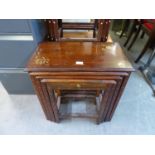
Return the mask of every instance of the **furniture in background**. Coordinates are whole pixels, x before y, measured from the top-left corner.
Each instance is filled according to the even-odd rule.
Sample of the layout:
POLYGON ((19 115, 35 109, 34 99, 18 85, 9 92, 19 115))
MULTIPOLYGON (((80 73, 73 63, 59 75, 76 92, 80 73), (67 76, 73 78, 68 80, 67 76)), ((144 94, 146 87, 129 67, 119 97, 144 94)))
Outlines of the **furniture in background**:
MULTIPOLYGON (((155 38, 155 20, 153 19, 134 19, 133 22, 132 26, 127 39, 125 43, 124 42, 124 46, 126 46, 130 40, 134 33, 135 31, 135 34, 132 41, 131 42, 128 48, 128 50, 130 50, 137 38, 141 30, 142 30, 142 33, 141 38, 143 38, 144 34, 147 34, 149 38, 148 39, 145 45, 144 46, 144 47, 135 61, 136 63, 139 62, 139 61, 143 56, 146 52, 149 47, 152 46, 150 47, 154 46, 155 40, 154 42, 155 38)), ((124 26, 123 31, 120 37, 122 37, 122 36, 124 32, 125 27, 124 26)), ((127 25, 127 20, 125 25, 126 27, 127 25)))
MULTIPOLYGON (((120 39, 121 38, 126 30, 132 22, 132 25, 129 34, 125 43, 124 42, 124 46, 126 46, 130 40, 134 33, 136 33, 135 34, 132 41, 131 42, 128 48, 129 51, 130 49, 134 43, 138 36, 141 30, 142 30, 141 38, 143 38, 145 34, 148 34, 149 37, 147 42, 142 51, 138 57, 135 62, 138 62, 140 60, 147 50, 148 47, 153 47, 155 42, 155 29, 154 24, 155 26, 155 20, 143 19, 140 20, 136 19, 132 20, 126 19, 124 23, 125 23, 123 28, 122 30, 122 34, 120 35, 120 39), (129 23, 130 20, 130 24, 129 23)), ((155 70, 151 69, 150 66, 150 65, 153 60, 155 56, 155 50, 153 50, 150 55, 147 61, 144 65, 140 66, 139 69, 141 72, 144 78, 151 88, 153 92, 153 93, 155 97, 155 70)))
MULTIPOLYGON (((118 32, 120 32, 121 32, 124 24, 125 18, 124 20, 120 19, 111 19, 111 30, 116 33, 117 36, 118 32)), ((121 33, 119 33, 119 34, 120 34, 121 33)))
POLYGON ((54 122, 58 122, 62 119, 68 117, 81 117, 92 118, 96 120, 97 124, 102 123, 100 122, 110 121, 113 115, 126 84, 131 73, 134 70, 131 64, 126 57, 124 53, 118 43, 100 42, 88 42, 60 41, 58 42, 44 42, 39 45, 29 61, 27 66, 27 70, 29 74, 36 92, 37 94, 47 119, 54 122), (96 113, 92 115, 87 113, 61 113, 62 99, 69 96, 82 98, 91 96, 96 100, 95 104, 96 106, 96 113))
POLYGON ((155 57, 155 49, 154 49, 151 54, 148 60, 144 65, 139 67, 139 69, 141 72, 144 78, 151 88, 153 92, 154 97, 155 95, 155 70, 152 70, 150 67, 151 63, 155 57))
POLYGON ((123 22, 124 20, 122 30, 121 29, 120 39, 124 34, 125 33, 126 33, 129 27, 131 21, 129 20, 131 19, 124 19, 123 22))
MULTIPOLYGON (((155 40, 155 20, 151 19, 153 20, 144 20, 142 24, 141 25, 142 31, 146 33, 144 34, 147 34, 149 38, 148 39, 143 49, 140 54, 135 61, 137 63, 143 56, 146 52, 147 50, 150 46, 154 46, 155 40)), ((138 33, 137 31, 137 37, 138 35, 139 31, 138 33)))
POLYGON ((93 32, 93 37, 91 38, 95 38, 96 37, 96 33, 98 21, 97 19, 93 20, 90 22, 63 22, 63 21, 62 19, 58 19, 58 24, 61 29, 60 36, 62 39, 64 30, 92 30, 93 32))
POLYGON ((67 41, 72 40, 79 41, 100 41, 104 42, 107 41, 108 37, 109 30, 110 26, 110 20, 108 19, 95 19, 93 23, 92 22, 88 23, 69 23, 65 22, 65 23, 60 19, 46 19, 45 22, 45 24, 47 28, 47 40, 52 41, 67 41), (88 39, 89 38, 67 38, 63 37, 63 31, 64 29, 71 30, 75 29, 76 30, 93 30, 93 37, 88 39))
MULTIPOLYGON (((129 33, 126 41, 124 44, 124 46, 126 46, 135 32, 140 32, 141 28, 141 20, 133 19, 134 20, 127 20, 130 21, 130 22, 132 25, 129 33)), ((136 33, 131 43, 128 48, 129 51, 134 42, 137 37, 138 33, 136 33)), ((129 27, 129 21, 128 24, 127 22, 125 26, 127 26, 127 23, 129 27)))

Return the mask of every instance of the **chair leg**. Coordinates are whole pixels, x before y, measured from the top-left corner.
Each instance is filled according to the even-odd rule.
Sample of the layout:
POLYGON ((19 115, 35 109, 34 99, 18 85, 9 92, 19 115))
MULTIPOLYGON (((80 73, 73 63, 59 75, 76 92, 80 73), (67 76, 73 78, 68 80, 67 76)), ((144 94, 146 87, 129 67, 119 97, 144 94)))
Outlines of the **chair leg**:
POLYGON ((139 34, 141 29, 141 25, 139 25, 138 29, 131 43, 128 48, 128 50, 130 50, 137 38, 139 34))
POLYGON ((146 52, 152 41, 152 40, 153 39, 149 38, 142 51, 135 61, 135 63, 139 62, 139 61, 143 56, 146 52))
POLYGON ((96 32, 98 25, 98 19, 95 19, 94 24, 93 37, 94 38, 96 38, 96 32))
POLYGON ((128 18, 127 20, 125 20, 122 31, 120 35, 120 39, 123 35, 124 33, 128 28, 129 22, 128 18))
POLYGON ((61 27, 60 34, 61 39, 63 36, 63 29, 61 27))
POLYGON ((145 33, 144 31, 143 31, 140 38, 142 39, 144 37, 145 33))
POLYGON ((96 36, 96 29, 94 29, 93 32, 93 38, 97 37, 96 36))
POLYGON ((135 20, 132 26, 126 41, 124 44, 124 47, 127 45, 131 38, 134 33, 136 27, 136 23, 135 20))

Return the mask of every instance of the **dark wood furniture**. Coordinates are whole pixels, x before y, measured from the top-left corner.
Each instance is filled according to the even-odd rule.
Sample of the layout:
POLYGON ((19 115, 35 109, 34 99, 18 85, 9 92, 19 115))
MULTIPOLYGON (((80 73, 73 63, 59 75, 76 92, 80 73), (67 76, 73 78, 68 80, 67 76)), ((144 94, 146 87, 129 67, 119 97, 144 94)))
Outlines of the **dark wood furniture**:
MULTIPOLYGON (((154 46, 155 40, 154 42, 155 38, 155 20, 153 19, 134 19, 131 28, 130 32, 126 41, 124 44, 124 46, 126 46, 130 40, 134 33, 135 32, 136 32, 128 48, 129 51, 135 42, 141 30, 142 30, 142 33, 141 38, 143 38, 144 34, 147 34, 149 38, 148 39, 145 45, 144 46, 144 47, 135 61, 136 63, 139 62, 139 61, 143 56, 146 52, 149 47, 152 46, 150 47, 154 46), (137 30, 137 31, 134 30, 138 29, 137 30)), ((127 26, 127 21, 124 23, 126 23, 125 26, 127 26)), ((125 29, 124 27, 123 31, 125 29)), ((122 33, 121 36, 123 35, 122 33)))
POLYGON ((98 124, 105 121, 110 121, 113 115, 126 84, 131 73, 134 69, 124 54, 121 48, 118 43, 84 42, 42 42, 37 48, 35 52, 29 61, 27 66, 27 70, 32 80, 32 82, 41 104, 47 119, 54 122, 59 122, 63 118, 70 116, 73 117, 83 117, 94 118, 98 124), (68 97, 93 97, 96 101, 97 110, 95 115, 85 114, 80 113, 74 114, 62 114, 59 110, 61 106, 61 100, 65 95, 68 97))
MULTIPOLYGON (((136 39, 138 34, 140 32, 141 28, 142 21, 137 19, 133 19, 131 20, 127 20, 125 21, 125 25, 123 26, 128 27, 129 27, 130 24, 132 24, 131 28, 126 41, 124 44, 125 47, 129 42, 135 32, 139 32, 135 34, 135 35, 131 43, 128 48, 128 50, 130 50, 133 44, 136 39)), ((122 33, 120 37, 123 35, 124 31, 122 31, 122 33)))
POLYGON ((89 22, 91 23, 63 23, 61 19, 46 19, 45 22, 45 24, 47 28, 47 39, 50 41, 71 41, 69 40, 76 41, 93 41, 106 42, 108 38, 108 36, 110 25, 110 20, 108 19, 95 19, 95 22, 93 23, 89 22), (88 39, 89 38, 64 38, 63 35, 63 31, 64 29, 71 30, 75 29, 76 30, 93 30, 93 37, 88 39))
MULTIPOLYGON (((143 22, 141 26, 141 27, 143 31, 143 33, 144 31, 146 35, 147 34, 149 38, 148 39, 145 45, 144 46, 143 50, 141 52, 135 61, 137 63, 143 56, 146 52, 147 50, 150 46, 154 46, 155 40, 155 19, 151 19, 153 20, 143 20, 143 22)), ((138 37, 138 34, 137 35, 138 37)))
POLYGON ((121 32, 120 37, 121 39, 124 34, 125 33, 126 33, 129 27, 130 23, 130 19, 124 19, 123 22, 123 26, 121 32))
POLYGON ((58 19, 58 24, 61 29, 60 36, 62 39, 63 35, 63 31, 66 30, 93 30, 93 37, 91 38, 95 38, 96 37, 96 33, 98 22, 98 20, 96 19, 91 22, 86 22, 88 23, 84 22, 75 22, 77 23, 73 22, 63 22, 63 21, 62 19, 58 19))

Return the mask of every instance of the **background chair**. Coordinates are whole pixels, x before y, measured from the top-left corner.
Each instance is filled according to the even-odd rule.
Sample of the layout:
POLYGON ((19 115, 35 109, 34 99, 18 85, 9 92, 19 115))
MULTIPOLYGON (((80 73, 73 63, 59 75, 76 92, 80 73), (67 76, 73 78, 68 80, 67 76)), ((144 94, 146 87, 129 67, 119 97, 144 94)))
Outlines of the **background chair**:
POLYGON ((123 34, 128 30, 130 23, 130 19, 124 19, 123 24, 122 30, 120 31, 122 31, 120 35, 120 38, 122 38, 123 34))
MULTIPOLYGON (((135 19, 130 21, 132 24, 129 34, 125 43, 124 42, 124 46, 126 46, 135 32, 137 32, 134 37, 131 43, 128 48, 129 51, 130 49, 137 37, 137 36, 139 33, 141 29, 142 20, 139 20, 135 19)), ((128 25, 129 27, 129 24, 128 25)))
MULTIPOLYGON (((124 42, 124 46, 126 46, 130 40, 132 36, 134 33, 135 32, 136 32, 128 48, 129 51, 135 42, 141 30, 142 30, 142 33, 141 38, 143 38, 145 34, 147 34, 149 38, 148 39, 143 49, 140 53, 136 60, 135 61, 136 63, 139 62, 139 61, 143 56, 149 47, 154 46, 155 32, 155 19, 138 19, 140 20, 135 19, 133 22, 133 26, 132 24, 131 29, 130 31, 127 39, 125 43, 124 42)), ((120 37, 123 35, 122 33, 120 37)))
MULTIPOLYGON (((151 19, 153 20, 144 20, 142 25, 141 26, 142 29, 144 33, 148 35, 149 38, 148 39, 145 45, 144 46, 143 50, 141 52, 135 61, 136 63, 139 62, 139 61, 143 56, 146 52, 149 47, 153 47, 155 42, 155 19, 151 19)), ((139 33, 140 32, 137 32, 137 38, 139 33)))

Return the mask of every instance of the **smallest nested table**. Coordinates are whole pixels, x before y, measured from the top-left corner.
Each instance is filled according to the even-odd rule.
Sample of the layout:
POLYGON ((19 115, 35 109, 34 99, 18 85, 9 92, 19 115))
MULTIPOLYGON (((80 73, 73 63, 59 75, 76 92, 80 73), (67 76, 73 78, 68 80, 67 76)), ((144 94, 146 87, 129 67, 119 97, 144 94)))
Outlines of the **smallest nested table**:
POLYGON ((69 116, 74 117, 83 117, 94 118, 99 123, 106 121, 110 121, 113 115, 126 84, 131 73, 134 69, 124 54, 121 48, 118 43, 85 42, 44 42, 39 45, 29 61, 27 69, 32 80, 34 87, 43 109, 47 119, 55 122, 59 122, 63 118, 65 118, 69 116), (79 113, 73 114, 63 114, 60 112, 61 100, 64 97, 80 97, 81 99, 85 97, 91 97, 96 99, 96 114, 92 115, 79 113))

